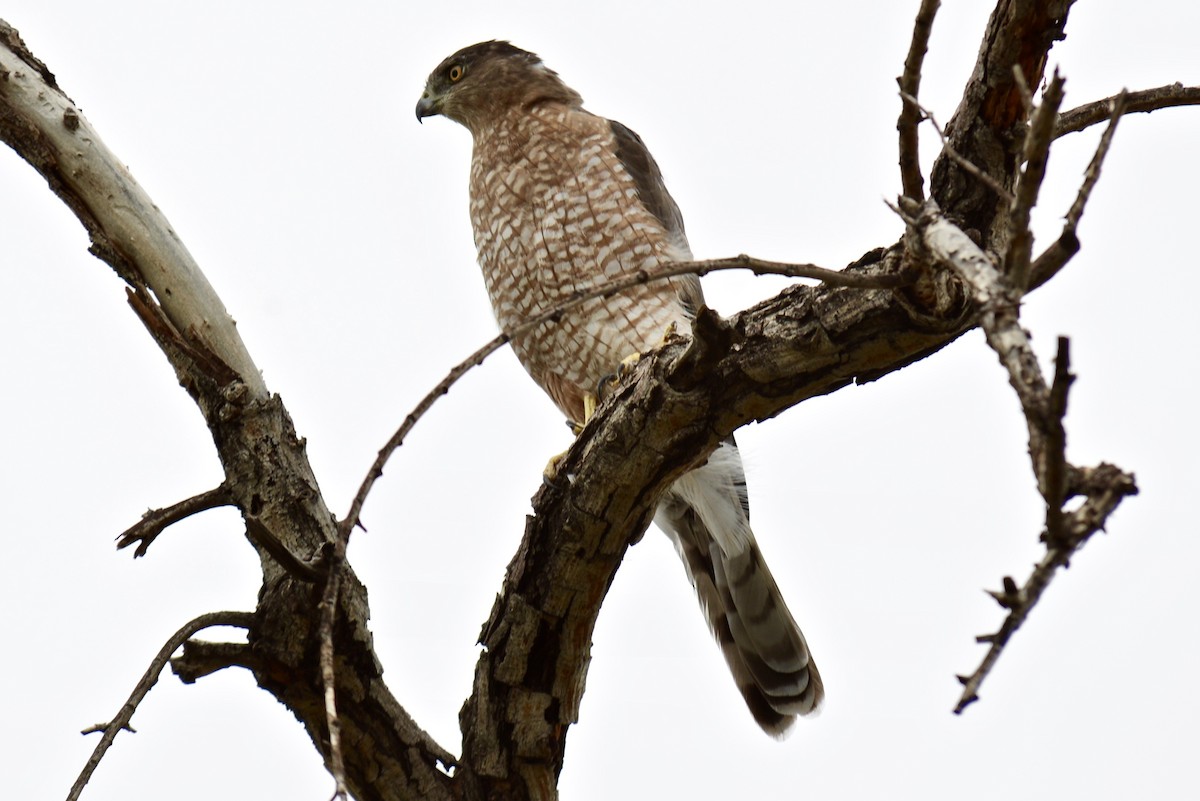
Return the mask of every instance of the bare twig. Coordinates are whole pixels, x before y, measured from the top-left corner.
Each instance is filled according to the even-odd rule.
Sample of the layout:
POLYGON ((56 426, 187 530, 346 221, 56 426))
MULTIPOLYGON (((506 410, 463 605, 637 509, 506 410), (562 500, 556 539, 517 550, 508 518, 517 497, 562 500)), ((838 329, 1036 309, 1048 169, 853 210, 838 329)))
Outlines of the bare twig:
POLYGON ((1046 524, 1045 539, 1049 547, 1060 547, 1064 541, 1063 530, 1063 505, 1066 499, 1067 472, 1065 420, 1069 390, 1076 377, 1070 372, 1069 338, 1060 336, 1057 341, 1056 366, 1054 378, 1049 391, 1048 415, 1045 422, 1046 432, 1046 451, 1044 478, 1040 483, 1046 504, 1046 524))
POLYGON ((917 105, 925 118, 929 120, 940 140, 946 155, 966 172, 981 182, 1008 203, 1012 203, 1014 197, 1012 193, 998 181, 961 155, 950 143, 943 128, 939 125, 932 112, 918 104, 915 98, 902 94, 906 102, 917 105))
POLYGON ((899 162, 902 181, 903 195, 919 202, 924 200, 924 180, 920 166, 918 126, 922 118, 922 110, 916 99, 919 94, 922 65, 926 54, 935 16, 940 4, 939 0, 922 0, 914 25, 910 47, 905 61, 903 74, 897 79, 902 99, 902 108, 897 123, 899 135, 899 162))
POLYGON ((989 644, 989 649, 979 666, 970 676, 958 676, 964 688, 954 711, 958 715, 978 699, 978 690, 1015 632, 1020 628, 1059 568, 1067 565, 1070 559, 1094 533, 1103 529, 1107 519, 1124 497, 1137 494, 1138 490, 1133 476, 1105 463, 1089 471, 1091 488, 1084 503, 1079 509, 1065 515, 1063 547, 1049 547, 1023 586, 1018 591, 1011 579, 1006 578, 1004 593, 991 593, 1001 605, 1011 610, 997 633, 977 637, 977 641, 989 644))
POLYGON ((254 622, 254 614, 245 612, 224 611, 201 615, 180 628, 162 647, 126 702, 111 721, 102 727, 91 727, 85 733, 103 730, 103 735, 67 796, 67 801, 76 801, 119 731, 130 728, 129 723, 138 706, 154 685, 174 652, 196 633, 206 628, 217 626, 227 626, 250 629, 254 622))
POLYGON ((341 745, 341 730, 336 704, 333 631, 346 553, 346 540, 340 536, 330 562, 325 588, 319 608, 320 615, 319 622, 320 661, 321 676, 324 689, 324 702, 330 750, 330 771, 335 781, 335 798, 346 800, 348 795, 345 766, 341 745))
POLYGON ((1111 118, 1113 105, 1122 94, 1126 99, 1125 113, 1148 113, 1160 109, 1190 105, 1200 105, 1200 86, 1186 87, 1178 83, 1145 90, 1125 92, 1066 111, 1059 115, 1054 132, 1055 139, 1081 130, 1111 118))
POLYGON ((1029 226, 1031 214, 1045 176, 1050 146, 1053 140, 1054 123, 1063 98, 1063 80, 1056 70, 1050 82, 1042 93, 1042 101, 1033 112, 1023 149, 1024 169, 1019 172, 1014 201, 1010 206, 1008 217, 1009 241, 1005 263, 1010 284, 1022 294, 1026 291, 1029 280, 1029 270, 1033 239, 1029 226))
POLYGON ((1104 522, 1123 497, 1137 492, 1133 477, 1105 464, 1091 471, 1074 469, 1065 459, 1065 430, 1063 426, 1071 377, 1067 339, 1060 337, 1054 383, 1048 386, 1019 318, 1020 291, 1010 285, 989 257, 956 226, 946 220, 932 200, 917 209, 902 198, 903 215, 919 234, 919 240, 936 261, 952 268, 965 281, 979 309, 980 324, 988 343, 999 357, 1020 400, 1029 432, 1029 450, 1038 487, 1046 503, 1046 523, 1042 538, 1048 551, 1022 589, 1006 576, 1003 591, 989 593, 1011 612, 998 632, 977 638, 991 646, 979 668, 969 677, 960 677, 965 689, 954 711, 960 712, 976 699, 979 687, 1056 572, 1104 522), (1063 512, 1070 476, 1082 476, 1072 488, 1088 496, 1083 505, 1072 513, 1063 512))
POLYGON ((1080 243, 1074 230, 1064 229, 1061 235, 1036 258, 1030 268, 1030 290, 1038 288, 1060 271, 1080 249, 1080 243))
POLYGON ((1110 148, 1112 139, 1120 119, 1129 110, 1127 93, 1122 92, 1113 99, 1109 109, 1108 124, 1101 136, 1095 152, 1085 173, 1085 178, 1067 215, 1067 224, 1072 230, 1076 229, 1092 192, 1099 178, 1102 165, 1110 148))
POLYGON ((1103 163, 1109 150, 1119 119, 1127 112, 1126 95, 1123 93, 1112 99, 1108 125, 1102 134, 1096 150, 1085 173, 1085 177, 1074 201, 1066 216, 1066 222, 1060 237, 1035 260, 1030 270, 1030 287, 1035 288, 1042 285, 1056 274, 1079 249, 1077 228, 1093 189, 1098 181, 1103 163))
POLYGON ((135 558, 144 556, 153 540, 168 527, 190 516, 206 510, 232 504, 233 499, 225 483, 215 488, 165 508, 147 511, 140 521, 123 532, 117 539, 117 548, 122 549, 138 542, 134 554, 135 558))
POLYGON ((750 270, 757 275, 774 275, 821 280, 825 285, 867 289, 892 289, 911 284, 912 277, 904 274, 849 272, 836 271, 810 264, 790 264, 759 259, 742 254, 735 257, 703 261, 679 262, 663 265, 652 271, 642 271, 586 289, 579 290, 563 302, 515 327, 509 332, 498 335, 458 364, 417 404, 377 455, 353 500, 346 516, 339 525, 340 536, 347 543, 354 526, 359 525, 359 516, 365 500, 392 454, 401 446, 413 427, 448 390, 471 369, 481 363, 515 337, 545 322, 559 319, 565 312, 593 298, 608 297, 633 286, 683 275, 706 275, 713 272, 738 269, 750 270))

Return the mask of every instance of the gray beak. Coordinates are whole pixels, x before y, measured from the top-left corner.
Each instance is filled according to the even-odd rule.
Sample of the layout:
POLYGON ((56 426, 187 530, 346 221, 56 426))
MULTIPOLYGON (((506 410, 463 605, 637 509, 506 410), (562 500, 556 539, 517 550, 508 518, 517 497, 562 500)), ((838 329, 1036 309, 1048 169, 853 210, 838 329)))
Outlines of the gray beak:
POLYGON ((426 92, 419 101, 416 106, 416 116, 419 123, 423 118, 436 115, 440 113, 440 101, 428 92, 426 92))

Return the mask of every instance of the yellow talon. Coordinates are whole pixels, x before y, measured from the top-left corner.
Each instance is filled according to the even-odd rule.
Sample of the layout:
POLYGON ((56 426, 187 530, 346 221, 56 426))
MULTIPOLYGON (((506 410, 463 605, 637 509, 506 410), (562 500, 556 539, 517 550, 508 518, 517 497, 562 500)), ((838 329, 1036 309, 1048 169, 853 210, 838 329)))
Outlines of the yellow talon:
POLYGON ((657 346, 655 346, 660 348, 665 345, 668 341, 676 336, 677 330, 677 323, 672 320, 665 329, 663 334, 657 346))
MULTIPOLYGON (((594 415, 599 404, 599 398, 620 381, 631 373, 642 358, 642 354, 635 352, 621 360, 615 373, 601 379, 596 393, 584 393, 583 398, 583 421, 568 420, 567 424, 576 436, 582 433, 583 428, 594 415)), ((558 464, 566 454, 565 451, 550 458, 543 472, 543 480, 553 485, 557 476, 558 464)), ((653 349, 659 349, 677 334, 677 324, 672 321, 665 329, 659 342, 653 349)))
POLYGON ((630 374, 641 360, 642 354, 634 352, 620 361, 614 379, 614 383, 630 374))
MULTIPOLYGON (((583 397, 583 422, 567 420, 567 424, 576 437, 580 435, 586 423, 594 416, 599 402, 595 393, 585 393, 583 397)), ((558 464, 566 454, 566 451, 551 457, 543 471, 543 478, 546 483, 553 484, 556 478, 558 464)))
POLYGON ((543 470, 543 481, 549 485, 554 486, 557 475, 558 464, 568 452, 564 451, 551 457, 543 470))

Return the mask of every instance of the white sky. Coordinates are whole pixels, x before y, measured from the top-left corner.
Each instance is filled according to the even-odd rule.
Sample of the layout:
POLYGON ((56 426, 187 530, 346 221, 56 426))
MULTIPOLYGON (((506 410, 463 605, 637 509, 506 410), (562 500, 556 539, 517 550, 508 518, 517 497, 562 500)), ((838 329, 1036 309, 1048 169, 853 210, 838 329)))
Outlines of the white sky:
MULTIPOLYGON (((1047 364, 1058 333, 1072 336, 1076 381, 1068 419, 1069 457, 1080 465, 1106 460, 1136 472, 1141 488, 1057 581, 965 716, 952 716, 958 682, 984 655, 972 638, 998 626, 1002 612, 982 591, 1008 574, 1023 580, 1037 555, 1040 515, 1017 401, 979 333, 881 382, 816 400, 739 434, 750 475, 756 532, 825 675, 829 706, 780 744, 757 731, 711 642, 676 556, 655 531, 629 553, 599 621, 581 721, 571 731, 561 791, 571 801, 622 798, 1168 798, 1195 787, 1198 645, 1195 398, 1196 196, 1200 109, 1179 109, 1125 119, 1081 230, 1083 250, 1065 273, 1029 298, 1024 317, 1047 364)), ((469 134, 441 118, 417 125, 412 112, 428 71, 454 49, 486 38, 507 38, 539 53, 598 111, 638 130, 662 164, 699 258, 748 253, 840 267, 902 230, 881 200, 897 193, 895 93, 917 0, 804 4, 461 2, 455 4, 9 1, 2 11, 170 218, 233 314, 269 386, 290 408, 332 508, 340 515, 378 448, 429 386, 495 331, 475 261, 466 211, 469 134)), ((111 540, 142 513, 215 486, 221 473, 200 416, 125 302, 121 281, 87 253, 82 229, 27 165, 0 153, 1 500, 7 519, 0 672, 7 698, 0 757, 8 797, 62 799, 96 741, 77 732, 114 714, 164 639, 202 611, 253 608, 259 572, 233 511, 211 512, 173 528, 137 563, 111 540)), ((457 711, 469 689, 478 633, 520 534, 546 458, 569 443, 561 418, 506 351, 470 375, 421 423, 369 500, 350 558, 371 592, 374 637, 395 694, 437 740, 457 751, 457 711)), ((299 724, 243 671, 226 671, 188 688, 166 674, 97 771, 85 799, 328 799, 333 785, 299 724)), ((1067 75, 1067 107, 1129 88, 1200 82, 1200 5, 1182 0, 1080 2, 1052 59, 1067 75)), ((947 0, 936 23, 921 98, 947 121, 974 60, 989 3, 947 0)), ((1099 132, 1086 132, 1056 145, 1037 221, 1043 245, 1056 233, 1099 132)), ((729 314, 779 290, 784 282, 728 274, 706 282, 711 305, 729 314)))

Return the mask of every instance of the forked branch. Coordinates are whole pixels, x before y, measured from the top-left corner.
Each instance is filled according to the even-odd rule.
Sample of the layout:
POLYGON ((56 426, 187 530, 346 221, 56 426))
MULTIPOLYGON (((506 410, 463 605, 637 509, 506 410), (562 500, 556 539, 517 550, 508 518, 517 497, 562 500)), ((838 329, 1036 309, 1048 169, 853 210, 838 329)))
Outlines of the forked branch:
POLYGON ((1003 591, 990 593, 1009 613, 998 632, 976 638, 990 647, 979 667, 969 676, 960 678, 965 687, 954 712, 959 713, 977 699, 980 686, 1055 574, 1105 521, 1124 497, 1138 492, 1132 475, 1107 465, 1085 471, 1071 466, 1065 456, 1066 439, 1064 424, 1068 391, 1073 378, 1069 368, 1069 343, 1064 337, 1059 340, 1056 372, 1053 383, 1047 384, 1027 334, 1020 326, 1019 309, 1022 293, 979 247, 944 217, 932 200, 920 207, 906 202, 906 216, 934 260, 953 269, 968 286, 979 309, 980 325, 990 346, 998 355, 1025 413, 1029 437, 1029 451, 1039 488, 1045 502, 1046 523, 1041 537, 1047 552, 1024 585, 1019 588, 1011 578, 1005 577, 1003 591), (1083 505, 1070 513, 1064 510, 1065 501, 1078 494, 1086 495, 1083 505))

